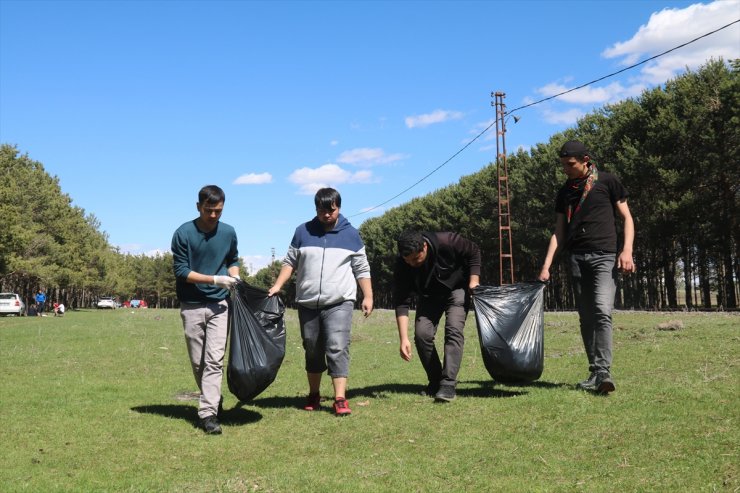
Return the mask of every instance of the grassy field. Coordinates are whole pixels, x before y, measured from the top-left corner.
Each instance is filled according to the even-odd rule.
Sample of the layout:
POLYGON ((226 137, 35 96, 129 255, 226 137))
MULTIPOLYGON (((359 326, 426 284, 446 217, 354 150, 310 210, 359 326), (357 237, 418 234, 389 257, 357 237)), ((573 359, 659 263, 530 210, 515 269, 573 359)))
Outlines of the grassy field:
MULTIPOLYGON (((524 492, 740 491, 739 375, 740 315, 687 313, 615 313, 615 376, 617 391, 606 398, 575 390, 574 384, 588 375, 574 313, 546 313, 545 372, 539 381, 529 386, 507 386, 493 382, 482 364, 473 315, 466 326, 467 342, 456 402, 441 405, 420 394, 426 382, 418 359, 406 364, 400 359, 393 313, 378 309, 368 321, 355 314, 349 397, 354 415, 341 420, 327 411, 312 413, 299 410, 306 389, 296 312, 287 313, 288 352, 276 382, 254 401, 241 406, 225 387, 224 435, 208 437, 196 428, 196 404, 178 310, 120 310, 110 311, 77 311, 60 318, 0 318, 0 367, 2 375, 0 483, 2 491, 221 492, 425 492, 429 491, 524 492), (679 319, 685 327, 675 331, 657 330, 657 324, 679 319)), ((321 394, 330 397, 330 382, 325 378, 321 394)))

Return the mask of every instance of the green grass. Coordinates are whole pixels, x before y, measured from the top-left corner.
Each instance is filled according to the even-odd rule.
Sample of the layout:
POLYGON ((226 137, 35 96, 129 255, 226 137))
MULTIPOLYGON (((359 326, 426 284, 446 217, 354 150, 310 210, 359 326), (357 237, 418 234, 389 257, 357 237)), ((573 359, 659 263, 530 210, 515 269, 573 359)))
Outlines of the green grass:
MULTIPOLYGON (((276 382, 254 401, 240 407, 224 385, 226 411, 221 436, 207 436, 195 427, 197 401, 180 399, 196 389, 190 372, 178 310, 71 311, 63 318, 0 318, 0 366, 2 378, 0 481, 3 491, 246 492, 349 491, 353 492, 500 491, 511 492, 740 491, 738 450, 740 315, 727 314, 616 312, 614 375, 618 391, 605 398, 575 390, 573 384, 588 375, 574 313, 546 313, 545 371, 540 381, 528 386, 493 384, 481 360, 473 315, 466 326, 467 342, 456 402, 439 405, 420 395, 426 380, 417 358, 407 364, 400 359, 393 313, 378 309, 368 321, 355 314, 349 394, 353 415, 340 420, 328 412, 307 413, 298 409, 307 390, 296 312, 287 312, 288 350, 276 382), (674 332, 656 330, 657 323, 680 318, 686 327, 674 332)), ((330 381, 325 377, 321 394, 331 396, 330 381)))

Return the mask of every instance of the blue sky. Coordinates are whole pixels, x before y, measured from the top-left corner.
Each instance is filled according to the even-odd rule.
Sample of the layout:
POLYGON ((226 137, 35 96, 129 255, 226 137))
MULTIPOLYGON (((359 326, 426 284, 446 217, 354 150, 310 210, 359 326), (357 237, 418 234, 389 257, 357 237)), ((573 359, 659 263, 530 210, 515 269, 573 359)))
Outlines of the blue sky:
MULTIPOLYGON (((96 216, 112 244, 134 254, 168 251, 173 230, 196 215, 197 192, 203 184, 219 184, 228 195, 223 220, 236 228, 245 265, 255 270, 284 255, 296 226, 314 216, 312 197, 318 186, 335 186, 343 196, 342 212, 357 227, 370 217, 454 182, 495 160, 495 131, 487 132, 437 172, 403 195, 372 211, 446 161, 494 120, 491 91, 504 91, 508 111, 594 80, 740 19, 740 0, 705 3, 678 1, 331 1, 327 2, 177 1, 0 1, 0 142, 13 144, 56 176, 75 204, 96 216)), ((740 23, 707 38, 602 82, 517 112, 520 122, 508 121, 506 143, 509 152, 544 142, 594 108, 630 97, 715 57, 740 58, 740 23)))

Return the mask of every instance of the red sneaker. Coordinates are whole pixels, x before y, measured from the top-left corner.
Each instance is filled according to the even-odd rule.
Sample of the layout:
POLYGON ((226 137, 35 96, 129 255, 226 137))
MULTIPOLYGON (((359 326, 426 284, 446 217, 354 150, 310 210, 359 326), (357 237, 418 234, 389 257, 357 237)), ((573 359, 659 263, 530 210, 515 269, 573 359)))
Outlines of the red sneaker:
POLYGON ((304 410, 309 411, 315 411, 320 410, 320 402, 321 400, 320 393, 313 394, 309 394, 307 397, 306 403, 303 408, 304 410))
POLYGON ((349 408, 348 401, 344 398, 339 398, 335 400, 333 405, 334 411, 337 416, 345 416, 351 414, 351 409, 349 408))

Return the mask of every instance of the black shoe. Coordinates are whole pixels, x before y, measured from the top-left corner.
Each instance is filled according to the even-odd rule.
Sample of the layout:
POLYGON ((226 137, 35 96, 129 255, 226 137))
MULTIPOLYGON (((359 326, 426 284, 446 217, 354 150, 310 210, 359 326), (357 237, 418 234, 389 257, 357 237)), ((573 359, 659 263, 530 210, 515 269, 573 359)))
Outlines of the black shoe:
POLYGON ((597 373, 596 380, 596 392, 600 394, 607 394, 611 392, 615 391, 616 388, 614 383, 609 372, 607 371, 602 371, 597 373))
POLYGON ((222 433, 222 430, 218 421, 217 417, 215 415, 202 418, 200 422, 202 427, 206 434, 213 435, 218 435, 222 433))
POLYGON ((441 402, 449 402, 453 401, 456 397, 455 387, 451 385, 441 385, 438 391, 434 396, 436 401, 441 402))
POLYGON ((588 391, 592 391, 596 390, 597 386, 596 387, 597 372, 594 371, 590 373, 589 377, 585 380, 576 384, 576 388, 588 391))
POLYGON ((429 397, 433 397, 436 395, 440 388, 440 384, 437 382, 429 382, 426 388, 421 394, 429 397))

